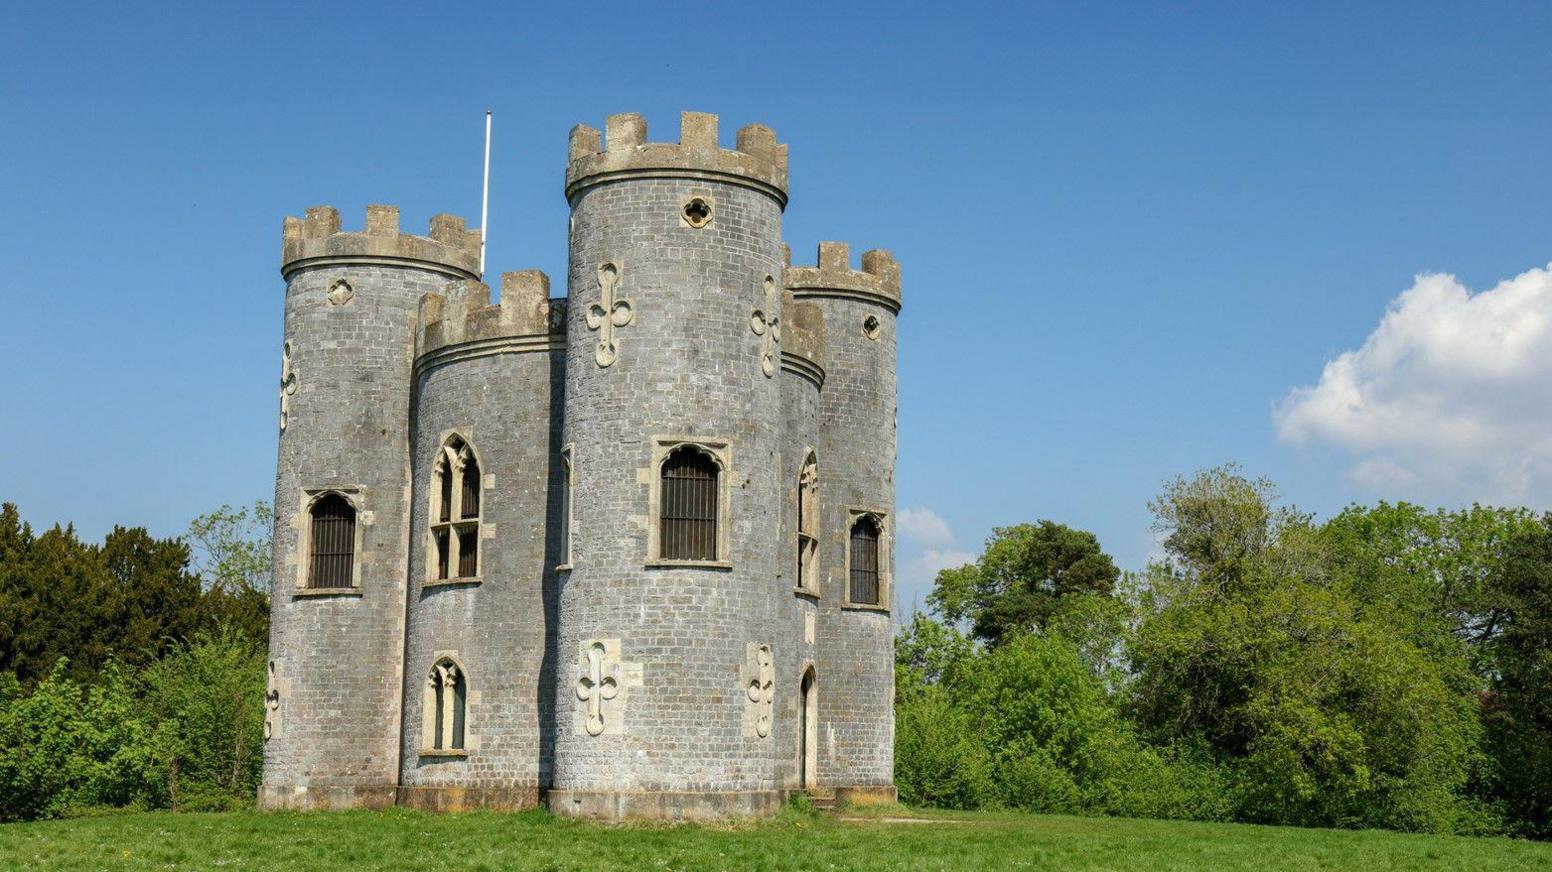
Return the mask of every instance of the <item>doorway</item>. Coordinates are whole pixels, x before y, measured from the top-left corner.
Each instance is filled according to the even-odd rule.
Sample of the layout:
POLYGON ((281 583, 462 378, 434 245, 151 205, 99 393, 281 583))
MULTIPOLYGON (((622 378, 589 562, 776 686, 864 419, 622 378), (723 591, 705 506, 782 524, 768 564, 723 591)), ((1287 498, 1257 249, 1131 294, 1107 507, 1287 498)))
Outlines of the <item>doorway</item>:
POLYGON ((805 671, 800 683, 800 699, 801 711, 800 724, 799 769, 802 787, 808 791, 817 788, 817 699, 814 668, 810 666, 805 671))

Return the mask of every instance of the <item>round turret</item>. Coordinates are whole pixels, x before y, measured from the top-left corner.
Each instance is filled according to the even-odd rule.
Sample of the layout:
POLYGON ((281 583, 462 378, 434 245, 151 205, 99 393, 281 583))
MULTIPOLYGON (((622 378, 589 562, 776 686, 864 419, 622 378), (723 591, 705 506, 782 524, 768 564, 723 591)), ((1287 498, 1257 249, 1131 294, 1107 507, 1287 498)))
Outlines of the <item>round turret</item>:
POLYGON ((818 676, 818 779, 850 801, 893 801, 893 637, 894 577, 893 542, 894 474, 897 442, 896 317, 901 304, 899 263, 885 250, 866 251, 860 271, 851 268, 848 244, 822 241, 816 266, 787 267, 784 282, 799 305, 816 305, 823 314, 824 384, 818 403, 821 525, 818 560, 824 577, 818 627, 821 670, 818 676))
POLYGON ((309 209, 304 219, 285 218, 282 263, 286 287, 273 554, 272 620, 262 803, 267 807, 374 806, 393 804, 398 780, 401 682, 404 631, 409 469, 408 434, 416 315, 422 296, 442 289, 450 279, 477 279, 479 239, 455 216, 436 216, 427 237, 399 234, 396 207, 369 206, 364 232, 341 232, 339 213, 329 206, 309 209))
POLYGON ((716 116, 685 112, 678 144, 646 144, 646 124, 636 115, 612 116, 602 148, 595 129, 573 129, 566 188, 572 208, 564 446, 572 461, 574 527, 558 600, 555 774, 549 805, 558 812, 603 817, 687 817, 768 813, 781 801, 776 760, 788 756, 792 725, 778 716, 780 696, 795 693, 796 676, 776 673, 782 651, 792 644, 789 629, 776 620, 792 592, 777 581, 784 559, 771 544, 781 516, 781 215, 785 200, 786 153, 766 127, 745 127, 734 151, 718 148, 716 116))

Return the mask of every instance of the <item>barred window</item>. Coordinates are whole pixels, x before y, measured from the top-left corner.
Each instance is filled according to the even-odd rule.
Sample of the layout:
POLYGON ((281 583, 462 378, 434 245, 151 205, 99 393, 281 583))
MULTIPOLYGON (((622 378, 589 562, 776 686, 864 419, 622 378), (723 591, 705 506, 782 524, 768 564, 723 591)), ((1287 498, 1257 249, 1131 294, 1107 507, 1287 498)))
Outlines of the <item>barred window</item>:
POLYGON ((307 588, 343 588, 353 586, 353 563, 355 548, 356 510, 345 497, 337 493, 330 493, 315 501, 310 512, 310 557, 307 588))
POLYGON ((431 546, 434 550, 433 581, 477 578, 479 574, 479 555, 482 481, 480 466, 470 445, 460 437, 452 436, 440 449, 434 467, 433 501, 430 530, 431 546))
POLYGON ((683 446, 676 449, 664 460, 661 471, 660 516, 660 556, 665 559, 714 561, 719 558, 717 551, 718 489, 719 468, 715 460, 703 451, 693 446, 683 446))
POLYGON ((796 574, 797 586, 805 590, 818 590, 817 561, 818 549, 817 462, 815 456, 810 452, 800 472, 798 484, 797 513, 797 561, 796 574))
POLYGON ((857 604, 880 605, 880 528, 877 520, 871 514, 858 517, 851 528, 849 562, 850 601, 857 604))
POLYGON ((422 746, 428 751, 462 750, 465 745, 465 712, 468 693, 467 682, 462 670, 451 659, 443 658, 434 664, 428 676, 423 701, 423 725, 422 746))

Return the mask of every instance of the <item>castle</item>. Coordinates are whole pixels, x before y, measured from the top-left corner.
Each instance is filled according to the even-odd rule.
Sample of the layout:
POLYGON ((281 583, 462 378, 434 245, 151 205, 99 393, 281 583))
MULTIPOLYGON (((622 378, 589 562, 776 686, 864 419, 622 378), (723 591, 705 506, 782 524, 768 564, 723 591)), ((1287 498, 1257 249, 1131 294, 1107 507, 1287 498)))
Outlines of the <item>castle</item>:
POLYGON ((739 129, 734 150, 720 147, 716 115, 683 113, 678 143, 649 143, 643 117, 626 113, 571 130, 565 188, 571 218, 566 296, 554 300, 542 271, 505 272, 497 304, 481 279, 481 235, 450 214, 432 217, 428 236, 401 234, 396 207, 368 206, 363 232, 343 232, 337 210, 321 206, 284 222, 281 270, 286 284, 262 805, 269 808, 421 807, 434 809, 547 807, 560 814, 600 818, 698 819, 771 814, 790 792, 808 790, 854 801, 893 800, 892 548, 899 267, 888 251, 867 251, 855 270, 845 243, 820 243, 816 266, 793 266, 781 233, 788 178, 787 146, 761 124, 739 129))

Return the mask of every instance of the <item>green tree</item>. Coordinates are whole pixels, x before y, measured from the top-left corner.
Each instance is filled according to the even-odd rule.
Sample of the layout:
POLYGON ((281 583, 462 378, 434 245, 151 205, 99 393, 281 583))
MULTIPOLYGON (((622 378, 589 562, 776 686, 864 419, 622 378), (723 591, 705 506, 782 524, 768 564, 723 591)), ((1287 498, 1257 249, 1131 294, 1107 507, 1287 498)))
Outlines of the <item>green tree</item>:
POLYGON ((226 505, 192 520, 185 536, 191 547, 193 565, 204 586, 202 626, 207 629, 236 628, 254 640, 267 640, 269 631, 271 556, 274 514, 268 503, 260 501, 249 507, 234 508, 226 505))
POLYGON ((56 816, 97 806, 155 805, 160 799, 148 726, 137 715, 127 672, 113 663, 103 667, 94 686, 85 686, 70 679, 68 664, 61 659, 31 693, 25 693, 13 677, 0 680, 0 821, 56 816))
POLYGON ((977 563, 940 571, 927 604, 950 623, 969 622, 972 636, 994 646, 1015 635, 1044 629, 1068 598, 1085 595, 1109 596, 1121 573, 1093 534, 1046 520, 995 529, 977 563))
POLYGON ((270 587, 271 557, 274 517, 273 509, 267 502, 259 501, 252 506, 236 508, 224 505, 191 521, 185 538, 190 544, 194 569, 206 585, 231 591, 249 589, 268 593, 270 587))
POLYGON ((1497 765, 1489 795, 1502 800, 1514 831, 1539 838, 1552 838, 1552 515, 1546 516, 1510 544, 1500 572, 1492 581, 1492 596, 1498 615, 1498 630, 1487 647, 1496 672, 1485 709, 1490 751, 1497 765))
POLYGON ((1328 538, 1302 512, 1278 505, 1270 482, 1250 480, 1230 465, 1169 482, 1153 505, 1167 559, 1151 568, 1143 616, 1130 651, 1136 675, 1134 709, 1151 736, 1166 745, 1203 746, 1233 773, 1237 815, 1255 821, 1312 825, 1375 826, 1440 832, 1478 826, 1462 793, 1479 759, 1480 724, 1464 658, 1440 658, 1404 614, 1366 604, 1332 555, 1328 538))
POLYGON ((205 810, 242 807, 250 804, 258 785, 261 764, 265 654, 262 644, 232 629, 216 634, 199 631, 189 643, 181 644, 143 673, 145 720, 155 725, 154 745, 169 799, 174 809, 205 810))

